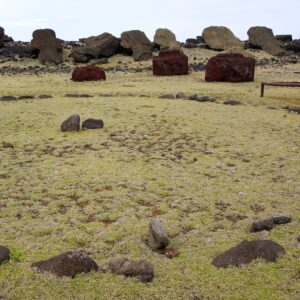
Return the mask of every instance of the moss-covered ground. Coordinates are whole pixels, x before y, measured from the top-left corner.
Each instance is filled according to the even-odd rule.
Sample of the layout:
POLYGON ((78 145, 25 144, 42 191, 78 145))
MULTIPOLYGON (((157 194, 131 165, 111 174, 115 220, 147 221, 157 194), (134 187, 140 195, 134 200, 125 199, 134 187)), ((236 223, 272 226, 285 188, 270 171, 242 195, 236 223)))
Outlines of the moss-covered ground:
POLYGON ((0 102, 0 141, 12 143, 15 149, 0 148, 0 245, 5 245, 13 252, 11 261, 0 266, 0 298, 9 299, 217 299, 300 299, 300 249, 296 239, 299 234, 300 210, 300 153, 300 115, 288 113, 281 107, 300 104, 300 89, 266 87, 266 97, 259 98, 260 80, 300 80, 294 72, 300 70, 298 64, 281 67, 257 68, 256 82, 239 84, 217 83, 204 83, 204 72, 195 72, 188 76, 176 77, 153 77, 150 72, 132 73, 107 73, 107 82, 77 83, 70 81, 70 75, 57 74, 1 76, 0 81, 0 95, 29 95, 52 94, 54 99, 0 102), (144 284, 134 279, 101 272, 80 275, 73 279, 56 277, 50 274, 41 274, 30 268, 31 263, 59 254, 68 250, 84 250, 104 269, 111 258, 126 256, 133 259, 147 259, 154 264, 155 276, 153 283, 144 284), (258 260, 242 268, 217 269, 210 263, 216 255, 246 239, 261 238, 261 233, 250 233, 249 228, 253 219, 266 217, 275 212, 287 212, 292 214, 292 223, 275 227, 267 237, 285 247, 287 253, 274 264, 258 260), (181 253, 178 257, 171 259, 150 250, 145 243, 149 221, 152 216, 160 217, 174 247, 181 253), (81 131, 77 133, 60 133, 60 123, 74 112, 80 114, 82 121, 90 117, 103 119, 105 126, 102 130, 81 131), (218 103, 202 103, 186 100, 159 100, 158 95, 177 92, 206 95, 216 98, 218 103), (66 93, 86 93, 95 96, 87 99, 65 98, 66 93), (244 104, 239 106, 226 106, 221 103, 225 100, 239 100, 244 104), (109 92, 113 97, 98 96, 109 92))

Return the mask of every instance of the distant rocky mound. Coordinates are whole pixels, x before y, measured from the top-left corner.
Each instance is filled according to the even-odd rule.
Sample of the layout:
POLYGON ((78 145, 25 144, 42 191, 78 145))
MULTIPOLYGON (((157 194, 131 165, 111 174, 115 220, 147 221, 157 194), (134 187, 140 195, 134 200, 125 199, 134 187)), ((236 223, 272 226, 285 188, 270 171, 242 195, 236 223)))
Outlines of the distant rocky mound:
POLYGON ((63 62, 63 45, 62 47, 63 41, 61 40, 56 38, 56 36, 55 32, 51 29, 39 29, 34 31, 32 35, 33 37, 32 41, 31 42, 31 47, 35 50, 39 51, 39 57, 40 61, 44 64, 59 64, 63 62))
POLYGON ((98 36, 94 36, 84 39, 85 46, 82 47, 78 46, 73 47, 72 51, 72 55, 74 62, 81 63, 86 63, 90 60, 93 59, 109 57, 117 53, 120 46, 120 39, 116 38, 116 37, 109 33, 104 33, 98 36))
POLYGON ((156 31, 154 38, 154 44, 156 44, 160 50, 173 49, 180 50, 180 44, 181 43, 177 42, 175 34, 170 30, 166 28, 158 28, 156 31))
POLYGON ((202 36, 205 42, 209 47, 210 48, 214 50, 221 50, 219 51, 226 50, 232 48, 240 49, 244 49, 244 43, 236 37, 234 35, 231 30, 226 27, 220 26, 210 26, 212 27, 208 27, 203 30, 202 36))
POLYGON ((282 43, 278 40, 275 37, 273 33, 272 29, 265 27, 258 26, 254 27, 251 27, 248 31, 249 40, 248 42, 250 47, 254 47, 255 48, 260 49, 270 54, 275 56, 284 54, 284 51, 282 47, 282 43))
POLYGON ((145 33, 139 30, 130 30, 132 31, 127 31, 122 33, 121 36, 121 46, 130 52, 132 52, 133 57, 135 61, 141 61, 150 59, 152 56, 152 44, 145 34, 145 33))

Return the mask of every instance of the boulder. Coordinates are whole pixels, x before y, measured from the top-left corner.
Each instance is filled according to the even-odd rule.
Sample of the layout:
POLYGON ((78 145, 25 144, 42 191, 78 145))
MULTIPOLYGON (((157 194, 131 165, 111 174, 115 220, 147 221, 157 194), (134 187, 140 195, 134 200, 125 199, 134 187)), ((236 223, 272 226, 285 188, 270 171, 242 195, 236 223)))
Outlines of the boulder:
POLYGON ((0 246, 0 264, 4 262, 9 260, 10 258, 10 253, 9 249, 3 246, 0 246))
POLYGON ((206 66, 205 80, 209 82, 221 81, 222 82, 248 82, 254 80, 255 68, 255 64, 256 62, 254 58, 246 57, 241 54, 237 53, 228 53, 226 54, 219 54, 209 60, 206 66))
POLYGON ((1 26, 0 28, 0 48, 3 47, 4 43, 4 30, 1 26))
POLYGON ((137 61, 141 61, 150 59, 152 56, 152 44, 145 34, 145 33, 139 30, 133 30, 131 31, 127 31, 122 33, 121 36, 121 46, 127 50, 128 51, 132 52, 134 60, 137 61))
POLYGON ((82 123, 82 128, 89 129, 98 129, 103 128, 104 124, 102 120, 100 119, 94 119, 90 118, 86 120, 82 123))
POLYGON ((214 50, 225 50, 233 48, 238 49, 244 49, 244 43, 236 37, 234 35, 231 30, 226 27, 220 26, 210 26, 212 27, 208 27, 203 30, 202 36, 205 42, 209 47, 210 48, 214 50))
POLYGON ((73 70, 72 75, 72 80, 75 81, 79 82, 88 81, 93 81, 106 80, 106 75, 104 70, 103 69, 96 66, 86 66, 82 67, 78 67, 73 70))
POLYGON ((42 272, 50 272, 60 277, 65 276, 74 278, 78 274, 82 273, 86 273, 98 270, 98 266, 95 261, 85 254, 81 252, 71 251, 64 253, 46 260, 37 262, 32 264, 32 267, 37 269, 42 272))
POLYGON ((285 254, 285 249, 280 245, 270 240, 257 240, 247 241, 245 240, 236 246, 232 248, 217 256, 213 261, 212 264, 218 268, 226 268, 230 266, 234 266, 239 267, 248 264, 252 261, 258 258, 262 258, 269 262, 275 262, 280 254, 285 254))
POLYGON ((157 76, 161 76, 184 75, 188 75, 188 57, 184 54, 177 50, 163 50, 165 51, 160 51, 159 55, 154 57, 153 60, 153 74, 157 76))
POLYGON ((160 50, 169 49, 175 49, 180 50, 180 43, 177 42, 175 34, 173 32, 166 28, 159 28, 158 30, 157 28, 154 38, 154 43, 158 46, 160 50))
POLYGON ((144 260, 136 261, 130 261, 129 259, 125 258, 121 258, 119 259, 115 259, 111 261, 110 262, 108 268, 111 272, 116 274, 119 275, 123 275, 127 277, 136 277, 142 282, 150 282, 153 280, 154 276, 154 272, 152 264, 149 262, 144 260))
POLYGON ((61 124, 61 131, 64 132, 79 131, 80 129, 80 116, 77 114, 73 114, 61 124))
POLYGON ((59 64, 63 62, 63 54, 62 50, 63 48, 62 44, 62 40, 56 38, 56 36, 55 32, 51 29, 40 29, 34 31, 32 37, 33 35, 33 38, 31 42, 31 45, 32 49, 39 51, 39 57, 40 61, 44 64, 52 63, 57 64, 59 64))
POLYGON ((14 42, 13 38, 9 36, 4 34, 3 38, 3 42, 6 43, 14 42))
POLYGON ((269 219, 258 220, 253 222, 252 224, 251 231, 256 232, 266 230, 268 231, 272 229, 274 224, 273 218, 267 218, 269 219))
POLYGON ((156 250, 164 250, 169 244, 169 239, 163 228, 163 227, 159 219, 156 218, 152 218, 149 225, 149 236, 148 243, 151 249, 156 250))
POLYGON ((276 39, 283 42, 292 42, 293 40, 292 35, 290 34, 286 34, 288 35, 276 35, 276 39))
POLYGON ((276 39, 273 33, 272 29, 265 27, 257 26, 255 27, 251 27, 248 31, 249 40, 248 42, 251 47, 260 49, 274 56, 284 54, 284 50, 281 48, 282 44, 279 40, 276 39))
POLYGON ((98 58, 109 57, 117 53, 120 46, 120 40, 114 36, 108 33, 104 33, 98 36, 93 36, 88 38, 84 40, 86 45, 87 46, 79 47, 77 46, 72 48, 72 56, 75 62, 81 63, 85 63, 94 58, 98 58))
POLYGON ((274 224, 283 224, 290 223, 292 220, 292 218, 290 214, 286 213, 276 213, 272 215, 272 217, 274 224))

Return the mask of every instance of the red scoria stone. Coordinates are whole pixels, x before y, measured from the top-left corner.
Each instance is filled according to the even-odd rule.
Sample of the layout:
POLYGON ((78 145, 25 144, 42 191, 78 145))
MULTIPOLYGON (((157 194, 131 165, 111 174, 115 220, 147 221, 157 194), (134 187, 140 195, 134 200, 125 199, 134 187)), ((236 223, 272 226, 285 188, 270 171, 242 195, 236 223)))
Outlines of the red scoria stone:
POLYGON ((106 75, 103 69, 100 68, 96 66, 86 66, 82 67, 78 67, 73 70, 72 76, 72 80, 75 81, 80 82, 87 81, 91 81, 106 80, 106 75))

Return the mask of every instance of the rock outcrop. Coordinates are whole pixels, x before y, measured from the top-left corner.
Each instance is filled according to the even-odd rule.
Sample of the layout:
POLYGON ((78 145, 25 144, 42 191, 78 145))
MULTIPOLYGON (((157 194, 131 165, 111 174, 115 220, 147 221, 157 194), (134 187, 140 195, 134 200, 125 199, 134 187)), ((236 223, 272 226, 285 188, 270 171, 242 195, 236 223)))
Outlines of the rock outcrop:
POLYGON ((251 27, 248 31, 249 40, 248 42, 250 46, 251 47, 260 49, 270 54, 275 56, 279 55, 284 54, 284 50, 281 48, 282 44, 279 40, 276 39, 273 33, 272 29, 265 27, 258 26, 256 27, 251 27))
POLYGON ((254 58, 246 57, 241 54, 237 53, 229 53, 227 54, 219 54, 209 60, 206 66, 205 80, 209 82, 221 81, 222 82, 246 82, 254 80, 255 68, 255 62, 256 62, 254 58))
POLYGON ((122 33, 121 36, 121 46, 127 50, 128 51, 132 52, 133 57, 135 61, 142 61, 150 59, 152 56, 152 44, 145 34, 145 33, 139 30, 133 30, 131 31, 127 31, 122 33))
POLYGON ((63 44, 62 46, 63 41, 59 39, 56 38, 56 36, 55 32, 51 29, 38 29, 33 32, 33 38, 31 42, 31 47, 35 50, 39 51, 39 57, 40 61, 44 64, 59 64, 63 62, 63 44))
POLYGON ((180 50, 180 44, 181 43, 177 42, 175 34, 173 32, 166 28, 159 28, 158 30, 157 28, 154 38, 154 44, 156 44, 159 48, 160 50, 173 49, 180 50))
POLYGON ((203 38, 208 47, 214 50, 240 49, 244 49, 244 43, 236 37, 234 35, 231 30, 226 27, 220 26, 212 26, 204 29, 202 35, 203 38))
POLYGON ((154 57, 153 60, 153 74, 157 76, 161 76, 184 75, 188 75, 188 57, 184 54, 177 50, 163 50, 165 51, 160 51, 159 55, 154 57))
POLYGON ((103 69, 96 66, 86 66, 82 67, 78 67, 73 70, 72 75, 72 80, 75 81, 79 82, 88 81, 93 81, 106 80, 106 75, 104 70, 103 69))

